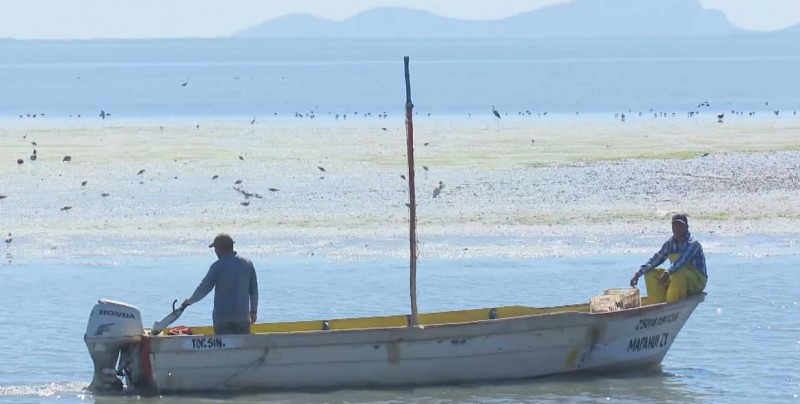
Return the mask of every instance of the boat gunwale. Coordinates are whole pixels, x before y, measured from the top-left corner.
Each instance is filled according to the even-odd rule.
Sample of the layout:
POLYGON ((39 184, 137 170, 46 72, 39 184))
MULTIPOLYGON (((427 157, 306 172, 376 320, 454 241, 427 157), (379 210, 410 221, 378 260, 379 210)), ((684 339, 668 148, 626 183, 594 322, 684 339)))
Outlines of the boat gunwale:
MULTIPOLYGON (((697 305, 705 299, 706 292, 676 301, 656 303, 611 312, 595 313, 571 311, 563 312, 533 314, 511 317, 464 322, 426 325, 419 328, 405 326, 401 327, 362 328, 258 333, 250 334, 216 336, 212 334, 142 336, 154 342, 152 346, 154 351, 173 351, 185 338, 209 337, 234 338, 247 340, 260 339, 269 339, 271 348, 295 346, 339 345, 358 343, 391 343, 405 341, 418 341, 428 339, 472 338, 497 334, 496 327, 507 328, 501 333, 506 334, 530 332, 530 328, 518 330, 507 329, 509 323, 542 320, 542 324, 537 324, 536 330, 541 331, 590 325, 594 323, 636 317, 648 312, 662 310, 666 307, 675 306, 691 306, 693 312, 697 305), (472 332, 465 333, 464 330, 471 328, 472 332), (366 337, 362 342, 361 335, 366 337), (421 333, 424 329, 429 332, 421 333)), ((245 347, 232 349, 254 349, 245 347)), ((687 320, 691 313, 687 314, 687 320)))

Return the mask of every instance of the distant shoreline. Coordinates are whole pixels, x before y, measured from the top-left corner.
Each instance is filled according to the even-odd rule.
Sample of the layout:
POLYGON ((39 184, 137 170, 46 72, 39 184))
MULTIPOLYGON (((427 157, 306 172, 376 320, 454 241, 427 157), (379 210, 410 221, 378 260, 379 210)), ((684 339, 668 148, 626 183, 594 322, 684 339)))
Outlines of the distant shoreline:
MULTIPOLYGON (((0 129, 20 129, 109 126, 113 127, 173 125, 177 126, 203 124, 249 127, 249 122, 255 118, 258 125, 264 125, 322 127, 332 125, 363 126, 384 126, 404 122, 404 113, 401 108, 396 108, 384 118, 377 117, 377 113, 367 117, 363 115, 342 117, 342 113, 324 112, 317 112, 313 119, 306 116, 298 117, 289 112, 257 114, 241 114, 217 115, 201 114, 195 115, 129 116, 117 114, 103 121, 94 113, 82 114, 81 118, 49 115, 35 118, 15 115, 0 115, 0 129)), ((616 112, 600 111, 575 113, 571 112, 551 112, 531 111, 530 116, 523 111, 503 112, 499 123, 495 119, 490 110, 476 111, 472 113, 434 113, 420 112, 418 107, 413 117, 415 121, 428 122, 436 125, 447 124, 484 126, 488 121, 493 124, 512 123, 516 126, 537 123, 550 124, 571 123, 605 123, 612 122, 629 123, 633 125, 663 121, 683 125, 688 122, 697 123, 717 123, 717 109, 705 108, 697 114, 687 118, 688 111, 668 112, 666 116, 655 117, 652 111, 633 112, 627 111, 616 112), (623 112, 626 116, 626 122, 620 122, 623 112)), ((754 116, 745 115, 739 116, 728 114, 728 121, 738 124, 750 124, 757 125, 778 122, 789 122, 793 119, 800 120, 800 104, 796 110, 783 110, 779 120, 775 120, 774 109, 753 110, 754 116)))

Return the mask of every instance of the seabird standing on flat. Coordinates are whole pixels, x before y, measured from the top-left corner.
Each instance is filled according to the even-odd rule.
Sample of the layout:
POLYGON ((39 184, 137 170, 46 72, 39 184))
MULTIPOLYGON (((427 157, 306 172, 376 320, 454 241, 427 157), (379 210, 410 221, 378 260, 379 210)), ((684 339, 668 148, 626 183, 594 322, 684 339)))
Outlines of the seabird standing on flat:
POLYGON ((496 111, 494 104, 492 107, 492 111, 494 115, 497 119, 501 119, 501 116, 497 110, 496 111))
POLYGON ((433 194, 433 198, 437 198, 440 194, 444 187, 444 185, 442 181, 439 181, 439 186, 434 189, 433 194))

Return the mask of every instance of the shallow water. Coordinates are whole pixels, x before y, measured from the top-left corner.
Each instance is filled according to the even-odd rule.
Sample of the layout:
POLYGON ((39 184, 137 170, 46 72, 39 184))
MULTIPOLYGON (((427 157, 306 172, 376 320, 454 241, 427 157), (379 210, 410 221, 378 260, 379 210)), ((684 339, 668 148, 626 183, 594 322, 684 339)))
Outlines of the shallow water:
MULTIPOLYGON (((800 262, 796 246, 793 253, 776 257, 709 255, 710 277, 707 300, 699 306, 682 331, 659 370, 619 375, 555 377, 498 384, 379 390, 351 390, 297 393, 275 393, 235 396, 165 397, 158 401, 175 402, 351 402, 498 403, 529 402, 797 402, 800 391, 800 293, 800 278, 792 274, 800 262)), ((112 298, 140 307, 146 327, 169 312, 170 302, 189 295, 214 257, 210 254, 187 256, 76 256, 72 258, 40 258, 0 264, 4 293, 0 295, 0 328, 19 336, 0 349, 0 402, 128 402, 137 398, 94 397, 83 390, 91 379, 91 361, 82 340, 89 312, 97 298, 112 298)), ((419 265, 419 310, 431 311, 516 304, 542 306, 581 302, 606 288, 626 285, 632 271, 647 257, 636 255, 604 255, 579 258, 422 260, 419 265)), ((377 260, 354 263, 319 257, 253 256, 259 274, 261 297, 260 322, 404 313, 408 308, 407 273, 405 260, 377 260)), ((178 323, 192 325, 209 324, 212 301, 210 296, 187 311, 178 323)))

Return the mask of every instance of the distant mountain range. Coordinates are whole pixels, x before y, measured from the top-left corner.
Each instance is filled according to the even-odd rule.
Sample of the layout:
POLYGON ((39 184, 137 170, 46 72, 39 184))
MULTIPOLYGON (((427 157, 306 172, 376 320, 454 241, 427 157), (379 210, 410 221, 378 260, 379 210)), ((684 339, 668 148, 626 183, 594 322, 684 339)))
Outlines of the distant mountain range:
MULTIPOLYGON (((729 36, 762 32, 749 31, 732 25, 721 11, 702 8, 699 0, 577 0, 550 6, 498 20, 462 20, 438 16, 425 11, 397 8, 375 8, 342 21, 331 21, 308 14, 293 14, 267 21, 234 34, 234 38, 359 38, 363 39, 416 38, 470 39, 545 38, 559 37, 566 38, 675 37, 729 36)), ((773 35, 788 35, 800 37, 800 24, 769 34, 773 35)))

